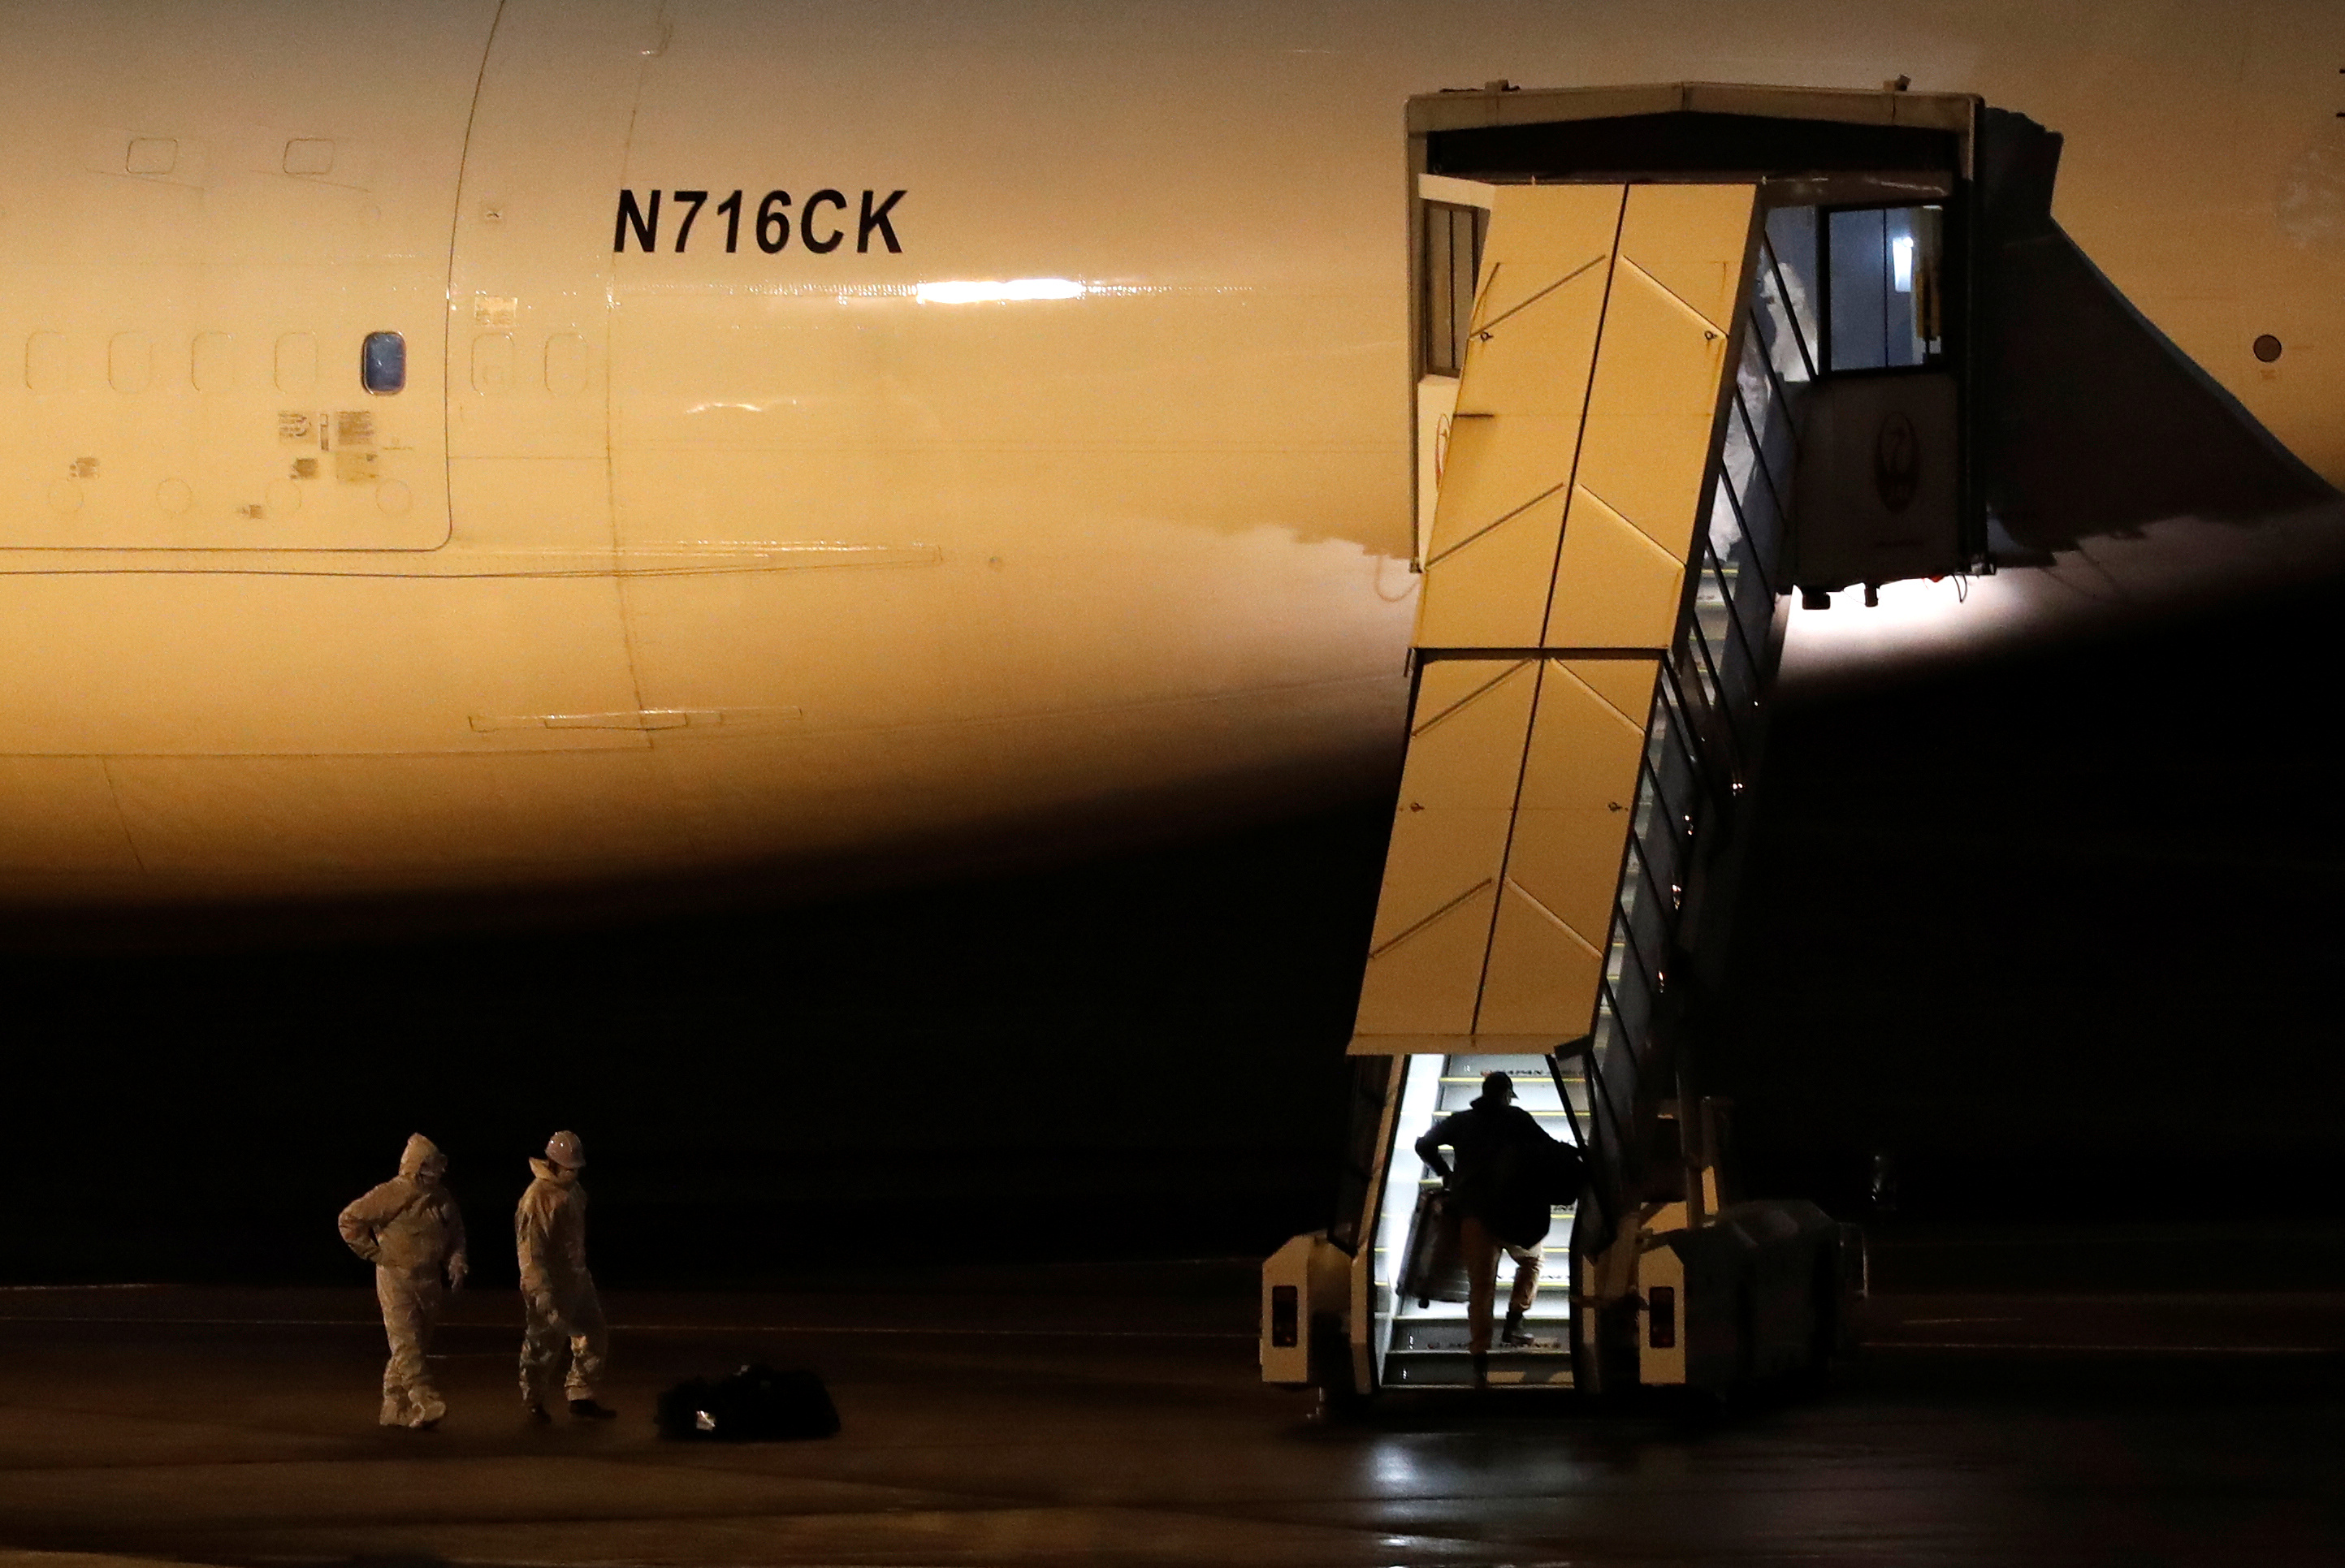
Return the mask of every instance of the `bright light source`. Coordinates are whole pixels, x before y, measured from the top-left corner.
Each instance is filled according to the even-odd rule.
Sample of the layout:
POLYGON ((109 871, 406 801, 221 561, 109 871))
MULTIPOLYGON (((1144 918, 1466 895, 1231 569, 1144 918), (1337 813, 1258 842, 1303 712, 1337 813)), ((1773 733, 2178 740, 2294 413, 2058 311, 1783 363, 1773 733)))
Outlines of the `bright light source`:
POLYGON ((948 281, 919 284, 914 293, 921 303, 959 304, 987 302, 1070 299, 1081 297, 1088 291, 1082 284, 1065 278, 1038 278, 1004 280, 948 281))
POLYGON ((1911 237, 1895 237, 1891 241, 1891 254, 1893 288, 1898 293, 1909 293, 1913 291, 1914 241, 1911 237))

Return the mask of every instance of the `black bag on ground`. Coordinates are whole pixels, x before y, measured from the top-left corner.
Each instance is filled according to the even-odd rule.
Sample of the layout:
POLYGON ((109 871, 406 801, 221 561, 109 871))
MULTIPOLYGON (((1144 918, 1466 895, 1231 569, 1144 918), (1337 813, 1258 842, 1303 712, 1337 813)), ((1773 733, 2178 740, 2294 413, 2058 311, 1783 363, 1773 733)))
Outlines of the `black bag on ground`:
POLYGON ((1451 1195, 1436 1187, 1421 1192, 1413 1216, 1397 1295, 1402 1299, 1416 1299, 1422 1306, 1435 1300, 1463 1302, 1468 1299, 1469 1284, 1459 1242, 1459 1216, 1455 1212, 1451 1195))
POLYGON ((828 1437, 838 1432, 841 1422, 822 1381, 811 1371, 777 1370, 754 1363, 723 1379, 691 1379, 663 1392, 657 1402, 656 1421, 663 1437, 683 1440, 754 1442, 828 1437))

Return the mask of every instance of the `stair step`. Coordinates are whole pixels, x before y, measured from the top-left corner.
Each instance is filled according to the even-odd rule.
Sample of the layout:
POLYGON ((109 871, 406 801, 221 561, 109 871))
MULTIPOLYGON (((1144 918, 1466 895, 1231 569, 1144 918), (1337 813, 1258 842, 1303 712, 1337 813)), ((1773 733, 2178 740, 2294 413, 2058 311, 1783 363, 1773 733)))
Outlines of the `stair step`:
MULTIPOLYGON (((1394 1351, 1386 1357, 1383 1381, 1386 1387, 1424 1388, 1468 1388, 1473 1386, 1471 1361, 1467 1354, 1462 1351, 1394 1351)), ((1487 1358, 1487 1383, 1491 1388, 1568 1388, 1573 1385, 1571 1358, 1565 1351, 1494 1351, 1487 1358)))
MULTIPOLYGON (((1396 1323, 1388 1353, 1466 1353, 1470 1337, 1469 1326, 1461 1319, 1433 1320, 1411 1318, 1396 1323)), ((1539 1356, 1568 1355, 1571 1323, 1567 1316, 1545 1317, 1534 1314, 1526 1318, 1525 1325, 1540 1341, 1551 1341, 1536 1347, 1500 1347, 1494 1339, 1498 1329, 1494 1325, 1493 1352, 1539 1356)))

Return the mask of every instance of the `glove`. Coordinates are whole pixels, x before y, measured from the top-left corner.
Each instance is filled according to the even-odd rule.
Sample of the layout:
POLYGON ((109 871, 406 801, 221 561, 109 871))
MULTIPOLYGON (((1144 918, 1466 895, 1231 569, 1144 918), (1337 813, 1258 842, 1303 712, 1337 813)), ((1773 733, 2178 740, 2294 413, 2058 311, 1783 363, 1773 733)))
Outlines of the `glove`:
POLYGON ((549 1323, 563 1337, 570 1337, 570 1330, 551 1292, 532 1292, 527 1300, 531 1315, 549 1323))
POLYGON ((448 1288, 452 1292, 462 1290, 468 1274, 467 1263, 461 1254, 449 1260, 447 1267, 448 1288))

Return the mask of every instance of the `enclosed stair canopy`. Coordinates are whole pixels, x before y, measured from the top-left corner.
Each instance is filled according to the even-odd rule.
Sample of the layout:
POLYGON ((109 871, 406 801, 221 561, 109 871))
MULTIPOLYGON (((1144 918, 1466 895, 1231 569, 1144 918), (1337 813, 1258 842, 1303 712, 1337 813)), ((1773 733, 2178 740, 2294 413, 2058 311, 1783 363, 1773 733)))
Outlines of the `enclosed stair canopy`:
POLYGON ((1527 1344, 1491 1357, 1491 1383, 1720 1382, 1813 1357, 1827 1338, 1843 1238, 1807 1204, 1736 1205, 1723 1171, 1725 1108, 1697 1093, 1702 960, 1722 945, 1749 784, 1757 776, 1789 595, 1976 568, 1984 541, 1966 466, 1969 178, 1978 103, 1966 97, 1677 86, 1619 91, 1436 94, 1410 104, 1420 604, 1406 757, 1350 1050, 1361 1066, 1359 1168, 1335 1227, 1285 1249, 1265 1271, 1265 1377, 1353 1392, 1467 1381, 1463 1312, 1402 1287, 1420 1195, 1433 1183, 1412 1145, 1485 1071, 1508 1072, 1523 1102, 1590 1157, 1582 1200, 1556 1209, 1527 1344), (1756 1269, 1790 1294, 1763 1311, 1748 1301, 1756 1269))

